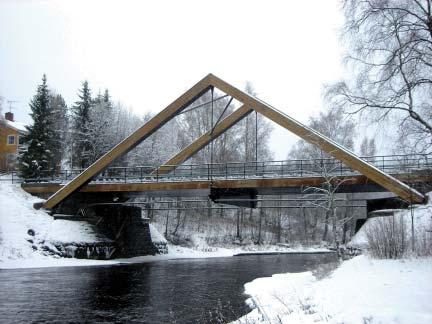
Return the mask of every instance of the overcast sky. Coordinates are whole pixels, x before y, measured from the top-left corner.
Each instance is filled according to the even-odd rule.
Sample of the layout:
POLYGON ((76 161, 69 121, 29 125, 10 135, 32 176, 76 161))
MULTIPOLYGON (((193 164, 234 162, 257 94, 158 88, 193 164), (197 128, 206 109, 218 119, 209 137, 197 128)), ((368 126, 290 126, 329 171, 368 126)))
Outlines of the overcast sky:
MULTIPOLYGON (((302 122, 306 122, 309 116, 324 108, 322 97, 323 85, 339 79, 343 72, 342 58, 343 50, 339 41, 339 29, 343 19, 338 0, 292 1, 117 1, 19 1, 0 0, 0 96, 20 102, 13 104, 16 119, 28 122, 29 102, 41 80, 42 74, 46 72, 49 85, 62 95, 70 106, 76 99, 76 93, 83 80, 87 79, 94 93, 109 87, 112 96, 140 114, 149 111, 158 112, 188 88, 210 72, 243 89, 246 80, 252 82, 260 98, 302 122)), ((271 147, 278 159, 284 159, 295 139, 282 129, 275 127, 271 147)))

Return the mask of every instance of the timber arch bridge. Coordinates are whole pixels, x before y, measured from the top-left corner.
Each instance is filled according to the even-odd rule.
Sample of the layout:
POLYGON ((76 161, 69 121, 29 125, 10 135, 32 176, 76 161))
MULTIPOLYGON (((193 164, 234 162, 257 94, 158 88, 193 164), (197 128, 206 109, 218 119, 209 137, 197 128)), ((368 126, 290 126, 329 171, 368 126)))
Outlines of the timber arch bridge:
MULTIPOLYGON (((413 187, 428 182, 430 178, 429 171, 431 167, 428 156, 401 156, 360 158, 331 139, 290 117, 261 100, 246 93, 210 73, 136 131, 114 147, 85 170, 66 170, 58 176, 40 182, 22 184, 24 189, 33 194, 50 195, 41 207, 58 213, 66 206, 80 206, 93 203, 108 203, 121 196, 121 202, 137 195, 170 196, 209 196, 214 201, 241 205, 243 201, 256 201, 256 195, 268 195, 298 193, 302 186, 320 186, 326 180, 322 175, 324 169, 333 183, 338 184, 339 192, 387 192, 407 203, 426 203, 426 196, 413 187), (250 162, 197 165, 187 165, 183 163, 253 111, 259 113, 327 153, 333 158, 314 161, 301 160, 289 161, 250 162), (111 168, 110 164, 131 150, 180 113, 194 109, 193 103, 207 92, 211 92, 213 106, 215 89, 224 93, 224 97, 230 97, 227 106, 211 129, 160 166, 125 168, 111 168), (222 118, 233 99, 241 103, 239 107, 226 117, 222 118)), ((250 208, 255 204, 248 204, 250 208)))

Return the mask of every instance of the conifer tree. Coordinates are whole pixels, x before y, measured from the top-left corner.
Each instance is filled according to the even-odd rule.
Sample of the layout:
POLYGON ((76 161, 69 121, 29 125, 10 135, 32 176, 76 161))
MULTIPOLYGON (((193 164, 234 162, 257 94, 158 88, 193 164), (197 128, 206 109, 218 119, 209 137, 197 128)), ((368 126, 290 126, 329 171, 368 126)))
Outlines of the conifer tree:
POLYGON ((111 99, 111 97, 109 93, 109 90, 107 89, 105 89, 103 97, 103 100, 106 106, 106 108, 110 111, 112 110, 113 106, 111 99))
POLYGON ((73 117, 72 134, 73 132, 72 153, 73 165, 81 168, 85 168, 90 164, 91 149, 91 145, 89 141, 90 119, 90 114, 93 104, 91 96, 91 91, 87 81, 84 81, 78 95, 79 99, 72 108, 73 117))
POLYGON ((27 126, 28 133, 23 137, 24 143, 24 148, 19 157, 21 176, 25 178, 35 178, 46 175, 48 174, 41 174, 41 170, 53 170, 54 166, 53 161, 53 153, 51 149, 51 144, 54 137, 52 126, 52 110, 50 104, 46 75, 43 75, 42 84, 38 86, 37 92, 29 104, 32 111, 30 115, 33 119, 33 123, 31 126, 27 126))

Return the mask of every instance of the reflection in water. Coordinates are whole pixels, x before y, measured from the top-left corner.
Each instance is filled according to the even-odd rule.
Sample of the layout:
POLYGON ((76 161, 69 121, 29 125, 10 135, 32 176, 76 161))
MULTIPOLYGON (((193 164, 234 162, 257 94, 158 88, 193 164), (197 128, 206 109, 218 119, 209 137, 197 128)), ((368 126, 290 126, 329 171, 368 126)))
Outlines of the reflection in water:
POLYGON ((323 269, 327 271, 337 265, 335 254, 308 255, 260 255, 210 259, 176 260, 141 264, 100 267, 50 268, 39 269, 0 270, 0 319, 1 323, 16 322, 82 322, 189 323, 204 323, 210 321, 209 313, 217 308, 218 303, 224 307, 222 316, 232 320, 248 312, 246 305, 243 285, 253 279, 279 273, 323 269))

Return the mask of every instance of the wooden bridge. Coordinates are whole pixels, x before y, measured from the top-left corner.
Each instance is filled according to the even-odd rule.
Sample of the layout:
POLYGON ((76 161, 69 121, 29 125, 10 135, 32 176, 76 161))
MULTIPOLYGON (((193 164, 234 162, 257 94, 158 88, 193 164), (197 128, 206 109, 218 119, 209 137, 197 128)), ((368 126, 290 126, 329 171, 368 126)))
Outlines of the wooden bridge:
MULTIPOLYGON (((315 160, 289 160, 283 161, 219 163, 198 165, 190 164, 163 166, 170 169, 170 173, 162 172, 160 166, 117 167, 107 168, 79 190, 80 192, 95 193, 99 192, 134 193, 152 196, 211 196, 212 190, 253 189, 258 195, 299 194, 306 187, 319 187, 327 181, 337 188, 337 192, 343 193, 354 192, 382 192, 388 190, 335 159, 317 159, 315 160)), ((396 179, 416 188, 421 188, 432 181, 432 155, 390 155, 384 156, 363 157, 362 159, 390 175, 396 179)), ((38 178, 29 179, 21 185, 28 192, 34 194, 52 194, 63 188, 66 184, 85 170, 63 170, 56 174, 46 171, 41 172, 38 178)))
POLYGON ((192 195, 217 194, 218 190, 229 191, 255 190, 255 194, 280 194, 298 191, 301 186, 318 186, 327 181, 338 184, 341 190, 388 191, 410 203, 424 203, 426 199, 422 193, 412 187, 417 183, 424 183, 428 181, 429 160, 427 156, 403 156, 361 158, 325 136, 279 111, 263 101, 244 92, 215 76, 209 74, 133 133, 100 158, 85 170, 65 170, 57 177, 50 176, 48 180, 41 174, 38 182, 23 184, 23 188, 30 193, 43 194, 52 194, 42 206, 46 209, 54 209, 75 193, 131 192, 160 194, 177 191, 188 192, 192 195), (211 164, 201 165, 188 165, 182 164, 196 153, 253 111, 259 113, 310 143, 318 147, 333 158, 310 161, 306 160, 211 164), (169 121, 190 106, 205 93, 210 90, 213 104, 215 88, 231 97, 228 104, 234 99, 241 103, 240 107, 222 120, 223 113, 212 128, 161 166, 125 168, 109 168, 111 163, 131 150, 169 121))

